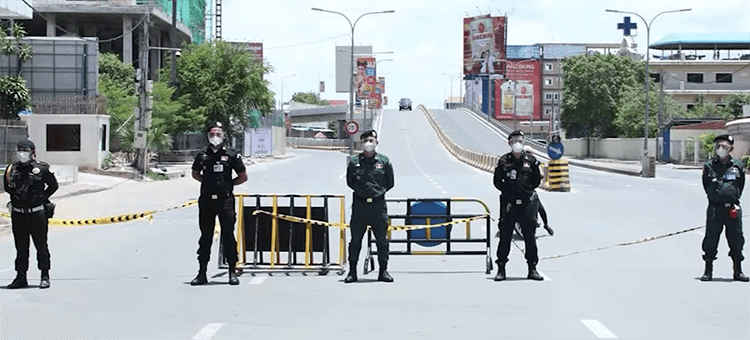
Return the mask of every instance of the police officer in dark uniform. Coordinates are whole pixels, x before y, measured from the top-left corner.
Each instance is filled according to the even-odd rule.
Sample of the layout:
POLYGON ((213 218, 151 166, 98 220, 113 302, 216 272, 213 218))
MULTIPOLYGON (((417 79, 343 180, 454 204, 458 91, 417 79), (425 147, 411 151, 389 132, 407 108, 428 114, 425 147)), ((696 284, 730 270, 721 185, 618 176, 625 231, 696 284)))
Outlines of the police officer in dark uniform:
POLYGON ((368 224, 372 229, 376 240, 379 264, 379 281, 394 282, 392 278, 387 271, 389 248, 389 242, 387 237, 388 220, 385 193, 394 186, 394 177, 392 165, 388 157, 375 151, 377 144, 377 133, 373 130, 363 132, 360 137, 364 143, 364 152, 350 158, 347 169, 347 184, 353 191, 353 200, 350 227, 352 238, 349 245, 349 255, 350 271, 345 279, 345 283, 358 281, 356 267, 361 247, 362 239, 366 232, 368 224))
POLYGON ((239 285, 236 270, 236 264, 238 258, 236 241, 234 237, 234 225, 236 221, 235 202, 233 191, 233 187, 247 181, 246 169, 238 153, 224 144, 225 137, 222 123, 216 122, 210 125, 208 129, 208 140, 211 144, 197 154, 192 167, 192 176, 201 183, 199 202, 199 222, 201 233, 198 252, 199 272, 190 285, 202 285, 208 282, 206 275, 211 249, 216 217, 218 216, 221 227, 221 240, 225 257, 229 265, 229 285, 239 285), (237 177, 232 178, 232 170, 237 173, 237 177))
POLYGON ((495 187, 502 192, 501 207, 505 210, 499 223, 500 237, 497 253, 498 272, 494 281, 501 281, 506 279, 505 265, 508 261, 508 256, 510 252, 511 239, 515 223, 519 222, 525 241, 525 253, 528 265, 528 278, 534 280, 543 280, 542 276, 537 272, 536 267, 538 260, 537 248, 535 236, 537 226, 538 202, 538 197, 535 191, 541 181, 541 173, 539 167, 539 162, 532 154, 525 151, 523 146, 524 142, 524 135, 522 131, 517 130, 508 135, 508 141, 513 151, 500 157, 498 164, 494 172, 493 182, 495 187))
POLYGON ((50 265, 50 255, 47 242, 48 226, 48 218, 51 213, 52 206, 49 199, 58 188, 58 183, 48 164, 36 160, 34 143, 29 140, 23 140, 17 143, 17 153, 18 161, 10 164, 6 170, 4 178, 4 189, 10 196, 9 209, 11 213, 12 227, 17 255, 15 262, 17 276, 7 288, 22 288, 28 286, 26 273, 29 265, 29 237, 33 240, 37 253, 38 268, 41 272, 41 282, 39 288, 45 289, 50 287, 49 275, 50 265))
POLYGON ((705 262, 705 271, 701 278, 702 281, 712 281, 713 262, 716 258, 718 244, 723 227, 726 226, 726 237, 730 249, 729 254, 734 264, 733 280, 746 282, 750 281, 742 272, 741 263, 744 259, 742 252, 744 244, 744 238, 742 228, 742 215, 740 207, 740 199, 745 183, 745 174, 744 167, 741 161, 731 157, 730 153, 733 149, 734 140, 731 135, 725 134, 715 137, 714 142, 714 150, 717 155, 704 163, 702 181, 709 203, 707 210, 706 229, 702 247, 704 253, 703 258, 705 262))

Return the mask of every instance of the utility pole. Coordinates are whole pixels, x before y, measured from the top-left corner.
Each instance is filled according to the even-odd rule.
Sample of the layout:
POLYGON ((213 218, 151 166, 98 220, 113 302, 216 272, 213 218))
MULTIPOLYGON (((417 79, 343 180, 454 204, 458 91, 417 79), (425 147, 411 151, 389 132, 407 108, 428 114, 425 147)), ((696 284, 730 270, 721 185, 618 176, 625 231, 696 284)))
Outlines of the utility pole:
MULTIPOLYGON (((664 136, 664 79, 666 72, 662 71, 659 75, 660 89, 659 103, 658 122, 658 133, 656 145, 657 159, 659 158, 659 148, 658 137, 661 136, 662 138, 662 143, 665 143, 664 136)), ((668 161, 667 157, 663 157, 664 155, 661 157, 663 161, 668 161)), ((661 150, 666 150, 665 145, 663 145, 661 150)))
MULTIPOLYGON (((172 0, 172 44, 174 48, 179 48, 178 44, 177 29, 176 24, 177 26, 177 0, 172 0)), ((171 52, 171 80, 170 82, 172 86, 176 86, 177 82, 176 77, 176 49, 171 52)))
POLYGON ((222 30, 222 0, 216 0, 215 6, 216 6, 215 10, 216 26, 216 33, 215 40, 221 40, 222 30))
POLYGON ((139 63, 140 75, 139 85, 140 91, 140 108, 138 118, 135 122, 135 127, 136 141, 139 136, 146 142, 142 142, 141 147, 137 154, 141 157, 141 161, 136 164, 136 168, 144 175, 146 174, 147 160, 147 131, 150 125, 150 96, 149 65, 149 36, 150 14, 149 12, 144 20, 142 26, 143 27, 140 44, 140 49, 141 55, 139 63))

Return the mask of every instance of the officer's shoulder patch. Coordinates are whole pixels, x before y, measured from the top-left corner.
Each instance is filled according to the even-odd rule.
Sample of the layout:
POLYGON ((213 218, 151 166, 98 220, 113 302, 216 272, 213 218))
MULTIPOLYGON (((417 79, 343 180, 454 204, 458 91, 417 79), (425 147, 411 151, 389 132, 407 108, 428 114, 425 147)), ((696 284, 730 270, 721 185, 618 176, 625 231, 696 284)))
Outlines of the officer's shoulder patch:
POLYGON ((388 163, 390 161, 388 156, 379 153, 376 155, 380 161, 384 163, 388 163))
POLYGON ((359 161, 359 157, 361 156, 357 155, 354 155, 349 157, 349 163, 357 163, 359 161))

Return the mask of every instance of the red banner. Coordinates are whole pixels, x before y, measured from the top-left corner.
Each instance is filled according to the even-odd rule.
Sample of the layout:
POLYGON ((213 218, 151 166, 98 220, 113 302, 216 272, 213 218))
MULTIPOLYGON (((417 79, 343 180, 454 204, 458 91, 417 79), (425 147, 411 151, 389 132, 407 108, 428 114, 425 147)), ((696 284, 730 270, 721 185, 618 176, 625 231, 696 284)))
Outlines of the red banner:
POLYGON ((375 58, 371 57, 359 57, 357 60, 357 77, 356 81, 357 89, 357 97, 360 99, 364 99, 373 98, 375 94, 376 81, 375 58))
POLYGON ((505 33, 506 21, 506 17, 492 17, 489 15, 477 16, 479 17, 463 18, 463 25, 464 47, 464 74, 503 74, 504 70, 503 61, 506 57, 505 49, 506 45, 505 33))
MULTIPOLYGON (((541 85, 540 81, 541 65, 538 60, 525 60, 523 61, 508 61, 506 65, 506 80, 502 83, 496 80, 495 87, 495 118, 504 120, 513 119, 513 95, 512 88, 508 81, 515 83, 517 91, 515 95, 516 99, 527 100, 530 95, 533 107, 533 120, 541 120, 542 116, 541 97, 541 85), (531 93, 521 93, 521 91, 530 87, 532 89, 531 93)), ((520 101, 516 101, 516 119, 521 120, 530 120, 530 115, 522 116, 521 114, 520 101)))

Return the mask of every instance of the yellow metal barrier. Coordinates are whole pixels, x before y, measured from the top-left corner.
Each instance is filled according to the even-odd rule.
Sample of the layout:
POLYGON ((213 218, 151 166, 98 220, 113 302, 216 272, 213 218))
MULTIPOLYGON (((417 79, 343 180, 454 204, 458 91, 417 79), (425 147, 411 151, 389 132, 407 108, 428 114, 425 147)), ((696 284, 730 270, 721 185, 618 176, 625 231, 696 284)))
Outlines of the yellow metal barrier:
MULTIPOLYGON (((345 200, 343 195, 309 195, 235 194, 239 206, 237 224, 238 269, 244 271, 316 271, 323 276, 332 270, 343 274, 346 261, 346 233, 342 228, 339 233, 339 259, 332 265, 329 246, 330 242, 329 228, 313 228, 313 224, 329 223, 330 210, 340 208, 338 225, 345 224, 345 200), (299 262, 297 257, 301 252, 305 259, 299 262), (330 201, 340 200, 340 205, 332 205, 330 201), (248 258, 247 252, 252 252, 252 259, 248 258)), ((229 266, 220 254, 219 267, 225 269, 229 266)))

